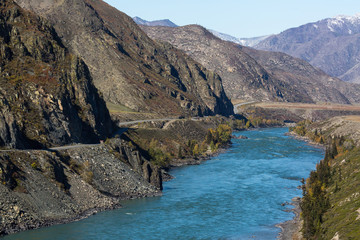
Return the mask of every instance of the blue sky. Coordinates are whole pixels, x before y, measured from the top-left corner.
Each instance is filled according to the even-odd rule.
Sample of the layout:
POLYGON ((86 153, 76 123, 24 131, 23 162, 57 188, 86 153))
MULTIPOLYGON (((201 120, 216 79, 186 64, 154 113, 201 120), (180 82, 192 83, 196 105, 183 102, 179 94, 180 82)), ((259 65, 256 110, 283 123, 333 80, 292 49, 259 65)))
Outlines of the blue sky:
POLYGON ((322 19, 339 15, 353 15, 360 12, 360 0, 236 0, 183 0, 179 1, 169 0, 129 0, 125 1, 121 0, 104 0, 106 2, 132 17, 138 16, 146 20, 150 20, 169 19, 178 25, 199 24, 207 28, 215 30, 238 37, 253 37, 277 33, 292 27, 296 27, 306 23, 317 21, 322 19))

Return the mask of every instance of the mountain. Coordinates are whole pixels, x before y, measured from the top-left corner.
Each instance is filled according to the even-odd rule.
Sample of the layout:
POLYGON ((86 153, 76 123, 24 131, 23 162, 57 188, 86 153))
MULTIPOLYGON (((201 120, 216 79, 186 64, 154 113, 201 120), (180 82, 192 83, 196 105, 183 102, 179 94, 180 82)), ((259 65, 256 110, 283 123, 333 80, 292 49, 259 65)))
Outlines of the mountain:
POLYGON ((70 52, 65 47, 53 28, 46 20, 20 8, 12 1, 1 0, 0 5, 0 41, 1 45, 0 52, 0 147, 15 148, 41 148, 78 142, 86 143, 99 142, 99 139, 104 139, 112 133, 112 125, 109 114, 104 101, 100 96, 92 81, 91 75, 85 63, 79 58, 70 52))
POLYGON ((238 99, 268 101, 311 102, 326 102, 343 103, 360 102, 359 90, 359 86, 346 83, 338 79, 329 76, 304 61, 285 54, 260 51, 254 49, 243 47, 234 43, 224 41, 216 37, 203 27, 196 25, 173 28, 165 27, 151 27, 143 26, 144 31, 152 38, 168 42, 181 49, 209 69, 218 72, 223 80, 225 91, 231 99, 238 99))
POLYGON ((55 0, 16 0, 19 5, 49 19, 58 33, 65 46, 83 58, 93 76, 95 85, 100 91, 107 102, 124 106, 138 112, 152 113, 158 116, 171 116, 188 115, 195 116, 221 114, 228 115, 233 113, 233 106, 226 96, 222 86, 221 78, 216 74, 208 70, 177 49, 168 44, 158 43, 149 38, 130 17, 100 0, 61 1, 55 0))
POLYGON ((265 50, 283 52, 305 60, 326 72, 328 74, 340 78, 345 81, 355 82, 360 83, 360 14, 353 16, 339 16, 322 20, 317 22, 306 24, 296 28, 289 29, 277 35, 273 35, 257 44, 254 48, 265 50))
POLYGON ((177 25, 168 19, 158 20, 153 21, 149 21, 142 19, 139 17, 133 17, 133 19, 136 24, 148 26, 161 26, 174 27, 178 27, 177 25))
POLYGON ((212 34, 219 38, 223 40, 232 42, 245 46, 252 47, 272 35, 269 35, 263 36, 251 38, 239 38, 223 33, 218 32, 214 30, 209 30, 212 34))

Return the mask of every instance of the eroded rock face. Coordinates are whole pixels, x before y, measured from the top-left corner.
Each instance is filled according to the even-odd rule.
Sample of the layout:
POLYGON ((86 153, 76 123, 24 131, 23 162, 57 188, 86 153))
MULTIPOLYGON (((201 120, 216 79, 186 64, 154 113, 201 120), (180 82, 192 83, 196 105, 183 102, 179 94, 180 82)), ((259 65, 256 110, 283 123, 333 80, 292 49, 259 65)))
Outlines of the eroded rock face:
POLYGON ((24 8, 32 10, 41 15, 48 18, 54 25, 65 45, 81 56, 89 67, 94 79, 94 83, 102 93, 106 101, 124 105, 136 111, 157 113, 168 116, 190 115, 195 116, 219 114, 228 115, 233 113, 233 108, 223 89, 220 77, 216 74, 207 70, 180 51, 167 44, 157 43, 152 40, 135 24, 131 18, 100 0, 61 1, 55 0, 18 0, 17 2, 24 8))
POLYGON ((84 62, 79 58, 69 53, 60 40, 55 31, 47 21, 27 11, 23 10, 12 1, 0 1, 0 41, 1 45, 0 52, 1 59, 0 66, 0 147, 21 148, 39 148, 66 144, 74 142, 98 142, 99 138, 104 138, 112 132, 112 125, 109 114, 104 102, 93 85, 90 73, 84 62))

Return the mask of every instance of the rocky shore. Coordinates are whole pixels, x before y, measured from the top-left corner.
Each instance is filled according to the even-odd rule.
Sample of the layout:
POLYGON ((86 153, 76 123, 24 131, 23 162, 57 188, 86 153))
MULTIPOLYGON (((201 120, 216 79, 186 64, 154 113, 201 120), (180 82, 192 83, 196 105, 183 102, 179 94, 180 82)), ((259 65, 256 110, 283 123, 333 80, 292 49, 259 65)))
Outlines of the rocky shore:
POLYGON ((289 204, 293 206, 293 207, 290 211, 294 213, 295 217, 291 220, 276 225, 279 229, 280 227, 281 231, 278 236, 277 239, 282 240, 290 240, 288 239, 295 240, 301 240, 302 238, 301 232, 302 222, 300 216, 301 211, 300 206, 301 199, 300 197, 296 197, 294 198, 293 198, 291 203, 289 204))
POLYGON ((152 164, 142 156, 140 152, 135 149, 125 141, 118 139, 114 139, 106 143, 95 146, 59 151, 45 151, 41 150, 21 151, 17 150, 0 153, 0 200, 0 224, 0 236, 26 230, 82 219, 99 211, 120 207, 120 200, 137 198, 161 195, 162 183, 160 169, 152 164))

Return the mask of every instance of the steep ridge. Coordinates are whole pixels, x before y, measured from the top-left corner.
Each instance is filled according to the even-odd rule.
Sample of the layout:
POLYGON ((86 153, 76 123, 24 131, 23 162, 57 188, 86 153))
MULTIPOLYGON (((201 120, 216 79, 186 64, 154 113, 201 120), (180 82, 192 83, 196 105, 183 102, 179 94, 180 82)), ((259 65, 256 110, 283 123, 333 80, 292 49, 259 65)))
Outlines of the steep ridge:
POLYGON ((148 154, 134 145, 127 137, 108 139, 102 144, 81 145, 77 148, 63 150, 37 150, 33 148, 45 148, 77 142, 96 143, 112 134, 113 128, 109 113, 104 102, 94 85, 89 71, 85 63, 65 48, 53 27, 44 19, 27 10, 23 10, 11 0, 0 0, 0 149, 0 236, 24 230, 77 220, 106 209, 111 209, 119 206, 119 200, 157 195, 161 195, 162 183, 160 168, 151 162, 148 154))
POLYGON ((360 64, 359 60, 360 52, 360 44, 359 40, 360 32, 360 15, 354 16, 339 16, 322 20, 317 22, 305 24, 299 27, 289 29, 279 34, 270 37, 255 45, 255 49, 283 52, 305 60, 324 71, 331 76, 338 77, 345 81, 356 82, 360 83, 360 64))
MULTIPOLYGON (((208 68, 219 73, 222 77, 225 90, 228 96, 232 99, 265 100, 276 100, 280 101, 284 98, 283 93, 284 86, 280 86, 275 83, 273 77, 261 66, 253 59, 239 49, 236 44, 223 41, 213 35, 203 27, 196 25, 191 25, 177 28, 159 27, 151 27, 143 26, 144 31, 152 38, 168 42, 172 44, 176 47, 183 50, 195 59, 203 64, 208 68)), ((294 94, 285 100, 296 100, 296 94, 294 94)), ((291 89, 291 86, 285 86, 291 89)))
POLYGON ((269 53, 248 48, 229 42, 223 41, 213 35, 201 26, 193 25, 175 28, 163 27, 153 27, 143 26, 144 31, 148 33, 150 37, 168 42, 181 49, 208 68, 219 73, 223 80, 225 90, 231 99, 235 99, 262 100, 298 102, 326 102, 343 103, 358 102, 360 99, 357 90, 353 89, 353 85, 348 85, 337 79, 333 78, 314 68, 304 61, 289 56, 285 54, 275 53, 269 53))
POLYGON ((57 0, 18 0, 17 2, 23 7, 34 11, 39 14, 48 18, 54 25, 65 45, 82 57, 88 66, 94 78, 94 83, 102 93, 106 101, 116 104, 120 104, 136 111, 157 113, 163 116, 196 115, 206 115, 221 114, 228 115, 233 113, 232 106, 223 89, 220 77, 216 74, 207 70, 202 66, 168 44, 159 44, 147 37, 131 18, 100 0, 61 1, 57 0))
POLYGON ((81 142, 85 143, 96 142, 107 137, 112 131, 112 125, 109 114, 104 102, 94 86, 88 69, 82 60, 68 52, 61 42, 55 31, 47 21, 27 11, 21 9, 11 1, 1 0, 0 5, 0 41, 1 45, 0 54, 0 147, 21 148, 40 148, 66 144, 74 142, 81 142))

